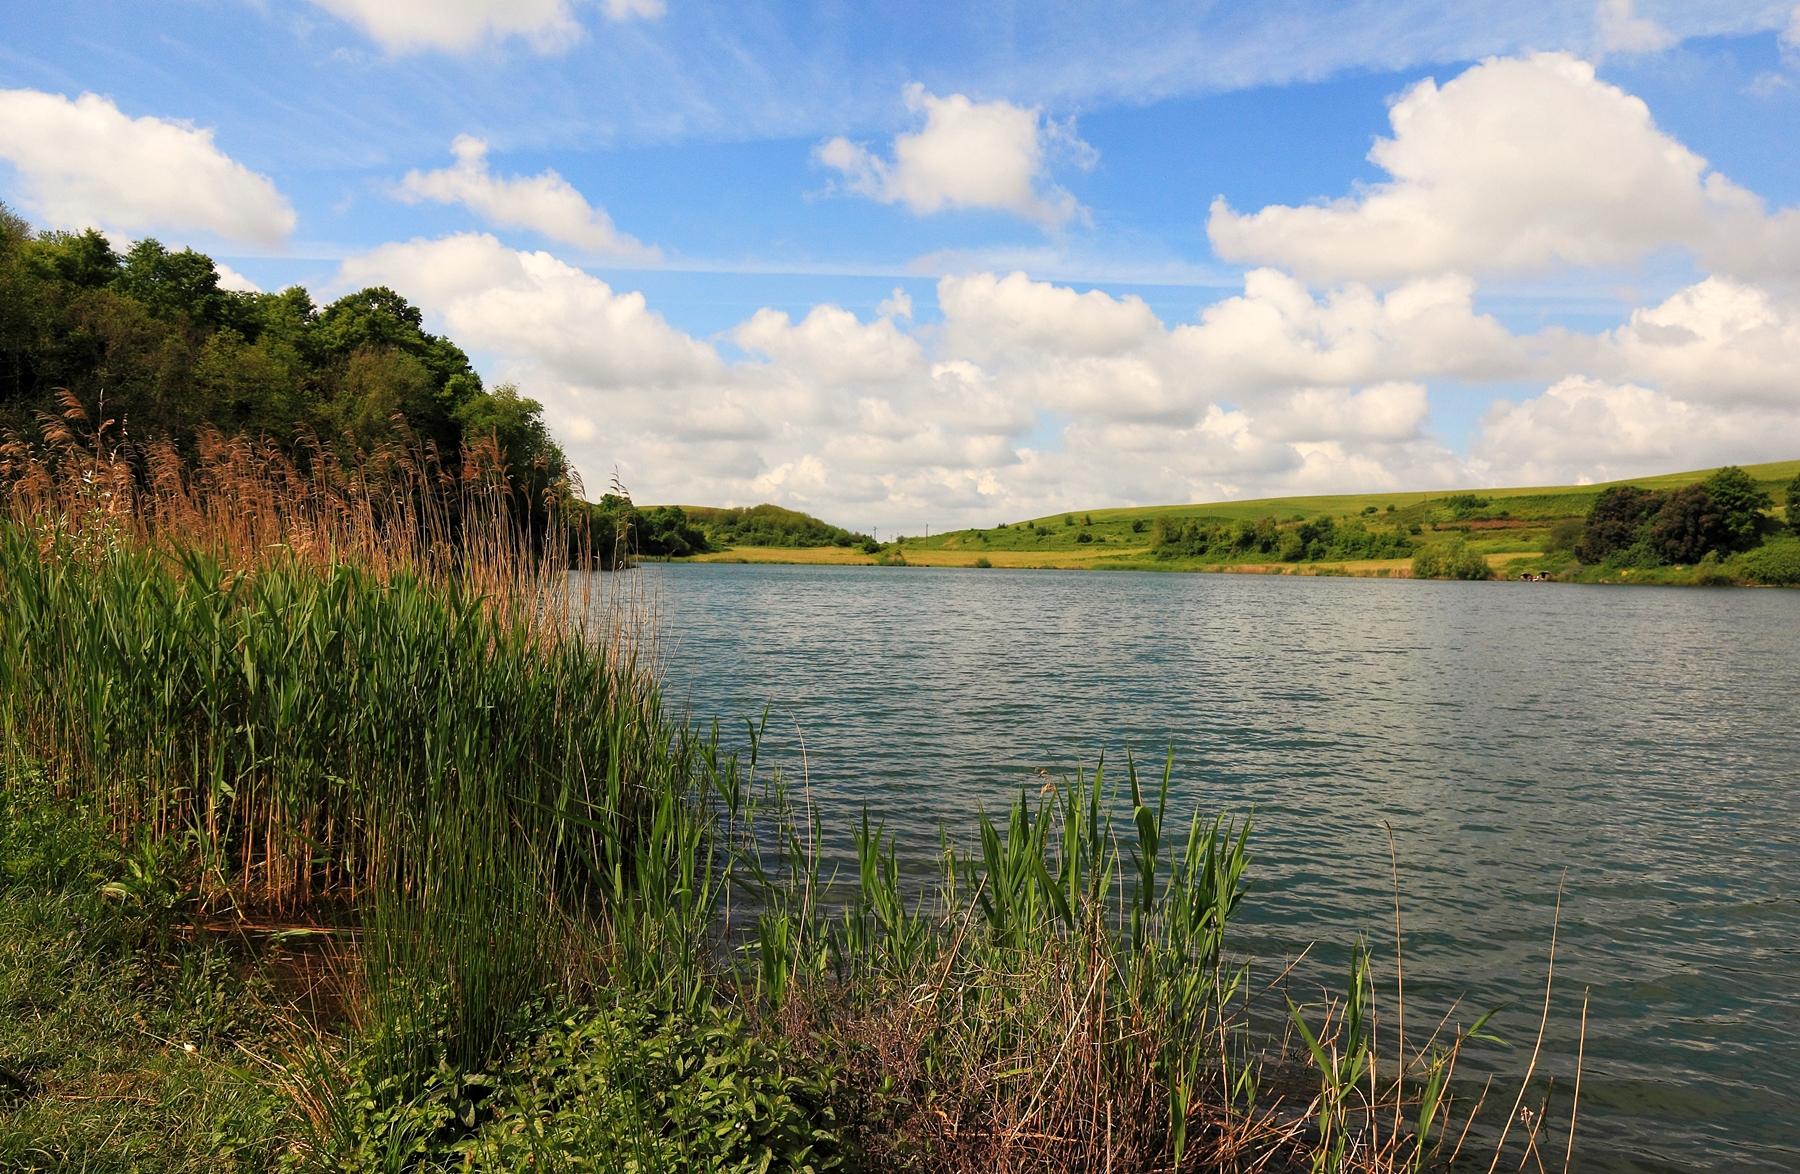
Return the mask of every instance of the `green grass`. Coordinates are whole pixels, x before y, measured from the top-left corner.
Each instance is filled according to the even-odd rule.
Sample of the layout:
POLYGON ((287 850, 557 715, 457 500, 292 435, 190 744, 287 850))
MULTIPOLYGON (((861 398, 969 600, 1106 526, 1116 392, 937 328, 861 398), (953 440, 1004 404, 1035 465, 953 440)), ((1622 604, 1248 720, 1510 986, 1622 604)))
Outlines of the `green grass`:
MULTIPOLYGON (((1093 569, 1184 570, 1253 569, 1293 573, 1410 574, 1411 557, 1393 559, 1345 557, 1285 559, 1276 551, 1251 550, 1228 555, 1174 556, 1153 547, 1157 523, 1224 528, 1271 518, 1283 530, 1322 518, 1406 535, 1416 546, 1431 549, 1459 542, 1504 576, 1526 570, 1579 579, 1606 578, 1606 573, 1580 569, 1571 558, 1550 556, 1553 529, 1559 522, 1583 519, 1600 493, 1615 483, 1667 490, 1703 480, 1716 470, 1707 469, 1595 485, 1266 498, 1241 501, 1072 511, 1005 525, 904 538, 897 544, 910 562, 932 565, 972 565, 981 557, 998 566, 1050 566, 1093 569), (1471 495, 1487 503, 1479 508, 1454 508, 1457 495, 1471 495)), ((1800 471, 1800 460, 1746 467, 1779 507, 1785 506, 1785 487, 1800 471)), ((1652 576, 1611 574, 1610 581, 1694 582, 1691 567, 1652 576)), ((1726 573, 1759 582, 1753 563, 1738 561, 1726 573)))
MULTIPOLYGON (((1494 500, 1518 518, 1545 519, 1586 514, 1597 494, 1614 485, 1630 484, 1651 489, 1677 488, 1705 479, 1717 469, 1704 469, 1581 486, 1452 489, 1437 491, 1279 497, 1197 505, 1165 505, 1076 512, 1077 519, 1091 515, 1095 523, 1151 519, 1162 514, 1214 517, 1235 520, 1273 516, 1284 519, 1299 515, 1360 516, 1369 505, 1384 513, 1390 503, 1400 510, 1423 514, 1430 503, 1455 494, 1469 493, 1494 500)), ((1800 471, 1800 460, 1744 466, 1745 470, 1776 495, 1777 505, 1784 504, 1780 490, 1800 471)), ((1031 520, 1046 525, 1064 520, 1066 513, 1031 520)))

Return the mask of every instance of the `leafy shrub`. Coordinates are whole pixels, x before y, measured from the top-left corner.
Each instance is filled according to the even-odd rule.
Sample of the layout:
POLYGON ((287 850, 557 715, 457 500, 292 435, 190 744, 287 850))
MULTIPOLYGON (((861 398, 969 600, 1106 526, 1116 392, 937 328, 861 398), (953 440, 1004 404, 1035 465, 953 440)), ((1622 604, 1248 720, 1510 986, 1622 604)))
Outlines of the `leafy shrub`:
POLYGON ((1076 541, 1079 543, 1090 543, 1094 540, 1092 534, 1084 529, 1077 537, 1076 541))
POLYGON ((1746 574, 1755 582, 1784 586, 1800 586, 1800 540, 1773 541, 1744 555, 1741 564, 1746 574))
POLYGON ((1470 493, 1448 495, 1443 501, 1444 508, 1448 510, 1453 520, 1462 521, 1470 518, 1491 504, 1491 500, 1470 493))
POLYGON ((977 568, 981 568, 985 569, 993 566, 992 562, 985 556, 981 556, 976 559, 973 565, 977 568))
POLYGON ((1733 571, 1723 566, 1716 552, 1710 552, 1694 567, 1694 581, 1699 586, 1732 586, 1739 585, 1741 581, 1733 571))
POLYGON ((1412 577, 1424 579, 1450 579, 1476 581, 1492 579, 1493 570, 1482 555, 1466 546, 1460 537, 1443 544, 1425 547, 1415 555, 1412 565, 1412 577))
POLYGON ((766 503, 746 508, 727 508, 695 507, 688 512, 695 524, 704 528, 709 538, 717 545, 802 548, 828 546, 853 547, 868 540, 865 536, 825 522, 811 515, 766 503))
POLYGON ((830 1104, 835 1087, 825 1075, 801 1069, 752 1034, 741 1021, 708 1012, 698 1020, 621 1007, 550 1018, 531 1025, 501 1072, 490 1116, 455 1150, 477 1169, 583 1170, 593 1168, 727 1172, 821 1172, 840 1168, 836 1123, 830 1104))
POLYGON ((1360 516, 1341 523, 1328 516, 1303 518, 1284 524, 1269 516, 1254 522, 1219 523, 1163 517, 1155 520, 1152 538, 1158 558, 1207 557, 1223 559, 1272 554, 1284 561, 1402 558, 1412 553, 1414 543, 1397 529, 1370 529, 1360 516))
POLYGON ((1582 540, 1585 526, 1580 518, 1566 518, 1558 521, 1551 527, 1548 537, 1548 553, 1574 552, 1582 540))

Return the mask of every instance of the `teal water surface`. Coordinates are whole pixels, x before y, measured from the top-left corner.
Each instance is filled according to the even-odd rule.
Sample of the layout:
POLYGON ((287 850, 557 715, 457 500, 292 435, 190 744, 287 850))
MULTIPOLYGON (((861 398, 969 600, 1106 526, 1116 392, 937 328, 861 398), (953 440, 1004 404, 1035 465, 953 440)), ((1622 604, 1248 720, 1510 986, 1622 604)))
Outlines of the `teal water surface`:
POLYGON ((1265 983, 1311 946, 1286 983, 1297 1001, 1340 979, 1348 946, 1360 932, 1391 951, 1393 904, 1384 820, 1395 832, 1403 893, 1409 1035, 1430 1011, 1510 1004, 1497 1021, 1513 1049, 1474 1057, 1468 1071, 1523 1072, 1537 1031, 1559 884, 1563 886, 1552 1009, 1539 1071, 1555 1075, 1562 1112, 1574 1073, 1584 990, 1590 992, 1575 1169, 1644 1170, 1800 1170, 1800 592, 1084 572, 670 565, 645 568, 642 581, 659 602, 668 701, 697 719, 736 723, 771 706, 766 747, 820 804, 839 853, 863 804, 896 831, 920 869, 935 855, 940 825, 967 844, 976 809, 999 810, 1042 777, 1131 752, 1158 769, 1171 742, 1176 754, 1173 810, 1256 812, 1254 889, 1235 939, 1265 983))

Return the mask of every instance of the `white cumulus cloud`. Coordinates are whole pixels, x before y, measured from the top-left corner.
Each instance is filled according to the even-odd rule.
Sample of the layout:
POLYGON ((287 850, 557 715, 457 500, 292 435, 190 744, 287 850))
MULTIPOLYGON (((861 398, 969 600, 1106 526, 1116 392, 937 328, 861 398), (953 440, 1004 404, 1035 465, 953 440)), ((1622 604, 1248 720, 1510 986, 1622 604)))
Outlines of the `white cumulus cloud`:
POLYGON ((1677 43, 1680 39, 1652 19, 1636 14, 1633 0, 1600 0, 1597 10, 1597 27, 1599 47, 1604 52, 1647 53, 1660 51, 1677 43))
POLYGON ((528 355, 563 378, 597 388, 647 388, 703 382, 723 369, 713 348, 673 328, 649 310, 641 293, 615 293, 606 283, 543 252, 515 252, 488 235, 463 234, 439 240, 387 245, 342 264, 338 282, 349 287, 385 284, 435 311, 450 334, 466 347, 502 354, 528 355))
POLYGON ((1629 262, 1671 245, 1688 248, 1706 263, 1739 276, 1800 273, 1800 211, 1791 208, 1770 216, 1759 198, 1708 167, 1708 162, 1659 129, 1643 101, 1597 79, 1592 65, 1561 52, 1482 62, 1441 87, 1428 78, 1405 93, 1390 110, 1393 138, 1379 140, 1368 156, 1393 178, 1348 197, 1317 206, 1272 206, 1240 215, 1219 198, 1212 207, 1207 231, 1217 253, 1227 260, 1272 263, 1313 280, 1393 281, 1424 274, 1544 270, 1560 266, 1598 266, 1629 262))
POLYGON ((903 92, 908 109, 926 114, 924 128, 895 137, 891 161, 839 136, 818 147, 817 160, 841 173, 847 190, 888 203, 903 203, 916 214, 925 215, 956 208, 989 209, 1010 212, 1050 228, 1062 226, 1082 212, 1073 195, 1048 180, 1050 155, 1061 153, 1081 167, 1092 167, 1098 155, 1066 125, 1045 120, 1039 111, 1002 100, 978 103, 961 94, 937 98, 915 82, 903 92))
MULTIPOLYGON (((390 53, 435 49, 461 53, 487 43, 520 37, 540 52, 556 52, 580 39, 583 29, 575 16, 571 0, 313 0, 316 4, 342 19, 357 26, 390 53)), ((600 8, 609 20, 655 19, 665 12, 665 0, 604 0, 600 8)))
POLYGON ((582 194, 552 169, 532 177, 497 178, 489 169, 486 157, 488 144, 479 138, 460 134, 451 145, 458 162, 452 167, 431 172, 409 171, 394 193, 407 202, 429 201, 463 205, 494 224, 533 230, 552 240, 572 245, 589 253, 619 260, 650 261, 658 258, 660 252, 617 230, 606 210, 590 205, 582 194))
POLYGON ((4 90, 0 92, 0 158, 11 164, 19 176, 18 202, 43 224, 72 229, 95 227, 131 234, 156 231, 196 232, 267 247, 280 246, 295 227, 295 213, 270 179, 251 171, 218 149, 211 130, 149 116, 133 118, 121 112, 111 100, 89 92, 72 101, 61 95, 29 90, 4 90))
POLYGON ((473 351, 491 376, 512 379, 547 406, 547 419, 581 469, 603 481, 616 465, 642 501, 742 504, 771 500, 852 525, 972 524, 1108 505, 1218 500, 1225 497, 1597 479, 1788 456, 1800 423, 1800 312, 1776 292, 1719 277, 1698 283, 1596 335, 1557 331, 1520 338, 1473 309, 1473 283, 1462 277, 1418 278, 1383 292, 1354 282, 1319 294, 1277 270, 1252 270, 1241 293, 1202 308, 1190 321, 1165 325, 1141 299, 980 271, 938 281, 939 323, 913 330, 890 308, 868 321, 829 303, 799 315, 764 307, 726 333, 740 359, 668 325, 647 303, 543 252, 518 252, 483 234, 388 245, 344 264, 339 284, 386 283, 424 306, 433 323, 473 351), (1494 402, 1466 455, 1434 435, 1427 382, 1438 377, 1542 386, 1543 392, 1494 402))
POLYGON ((1472 466, 1503 484, 1547 484, 1612 480, 1729 463, 1747 463, 1791 457, 1793 448, 1780 439, 1800 434, 1800 402, 1776 410, 1715 407, 1633 383, 1612 383, 1577 374, 1558 381, 1539 396, 1518 402, 1499 400, 1482 419, 1479 436, 1471 450, 1472 466))

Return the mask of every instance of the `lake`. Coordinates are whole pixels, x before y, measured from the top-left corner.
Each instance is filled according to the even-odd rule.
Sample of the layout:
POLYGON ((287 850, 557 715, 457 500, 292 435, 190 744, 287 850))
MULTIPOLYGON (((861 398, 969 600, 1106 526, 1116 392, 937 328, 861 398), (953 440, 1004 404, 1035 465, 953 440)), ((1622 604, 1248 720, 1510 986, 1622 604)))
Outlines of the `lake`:
POLYGON ((1173 814, 1255 811, 1253 888, 1233 938, 1264 984, 1311 944, 1287 985, 1297 1001, 1342 984, 1349 944, 1361 933, 1392 963, 1393 907, 1385 821, 1394 828, 1402 873, 1409 1031, 1462 995, 1465 1009, 1512 1003, 1496 1022, 1514 1050, 1471 1054, 1470 1071, 1522 1072, 1536 1033, 1559 884, 1565 885, 1545 1067, 1565 1090, 1574 1074, 1583 992, 1591 990, 1576 1167, 1585 1170, 1794 1170, 1800 1164, 1800 592, 1142 573, 658 565, 633 578, 659 604, 668 704, 742 739, 742 718, 770 708, 766 749, 825 811, 834 852, 848 853, 850 823, 864 803, 895 832, 917 868, 935 854, 940 825, 969 845, 977 808, 999 812, 1025 787, 1106 757, 1109 775, 1129 749, 1155 775, 1174 744, 1173 814))

